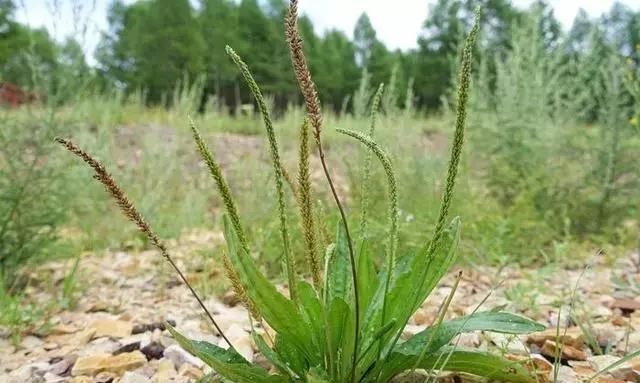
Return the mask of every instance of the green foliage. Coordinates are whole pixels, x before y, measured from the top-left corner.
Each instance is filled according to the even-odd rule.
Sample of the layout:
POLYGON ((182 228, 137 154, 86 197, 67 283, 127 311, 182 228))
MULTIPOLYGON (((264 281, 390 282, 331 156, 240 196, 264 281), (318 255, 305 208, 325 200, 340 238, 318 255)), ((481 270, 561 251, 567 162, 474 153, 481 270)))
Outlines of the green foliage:
MULTIPOLYGON (((629 76, 629 67, 636 68, 638 63, 621 55, 602 26, 582 17, 577 20, 572 32, 566 38, 555 33, 554 22, 546 8, 533 8, 530 13, 522 16, 508 40, 510 48, 501 54, 486 53, 482 58, 473 105, 475 126, 473 141, 484 160, 477 170, 486 175, 488 191, 499 204, 499 217, 487 224, 513 238, 501 244, 501 252, 521 258, 519 249, 532 246, 543 255, 557 244, 574 238, 592 240, 604 235, 611 244, 621 221, 636 219, 638 198, 631 190, 636 190, 640 177, 632 163, 637 162, 638 132, 632 125, 634 97, 629 76), (516 238, 527 235, 526 245, 516 238)), ((601 23, 607 24, 608 16, 601 23)))
MULTIPOLYGON (((531 383, 535 381, 521 366, 497 356, 447 346, 455 336, 463 332, 483 330, 517 334, 540 330, 542 326, 525 318, 502 312, 482 312, 447 322, 443 321, 404 342, 400 341, 400 335, 411 317, 454 263, 460 235, 460 219, 447 224, 462 149, 471 76, 472 50, 479 28, 478 19, 465 43, 457 96, 455 130, 447 177, 438 218, 432 237, 416 253, 395 257, 399 216, 396 182, 391 160, 373 140, 371 132, 367 136, 354 131, 341 131, 363 143, 380 160, 388 181, 390 202, 386 263, 377 271, 365 238, 355 254, 344 213, 336 195, 336 200, 343 221, 339 223, 335 242, 327 248, 323 283, 313 287, 299 278, 293 266, 286 267, 290 299, 279 291, 256 265, 230 189, 219 164, 192 121, 191 126, 198 148, 222 196, 226 213, 223 218, 230 276, 246 302, 275 332, 275 342, 270 346, 255 332, 254 339, 264 355, 276 369, 275 373, 246 361, 221 332, 231 347, 227 350, 206 342, 191 341, 171 328, 174 338, 187 350, 200 358, 226 379, 238 383, 275 382, 376 382, 385 383, 403 371, 414 368, 458 371, 520 383, 531 383)), ((232 49, 226 48, 257 101, 265 123, 276 181, 276 197, 280 219, 280 230, 285 263, 289 263, 289 240, 283 188, 283 167, 268 107, 248 67, 232 49)), ((58 139, 66 148, 89 164, 96 171, 96 177, 114 198, 124 213, 175 267, 166 247, 102 165, 70 141, 58 139)), ((287 19, 287 29, 295 70, 308 103, 309 116, 321 159, 326 167, 320 133, 321 119, 312 80, 305 66, 296 24, 296 5, 293 1, 287 19)), ((304 124, 301 138, 301 187, 308 187, 308 136, 304 124)), ((373 120, 382 96, 380 89, 373 107, 373 120)), ((312 213, 307 201, 303 213, 312 213)), ((183 281, 191 288, 183 274, 176 268, 183 281)), ((335 188, 327 172, 328 183, 335 188)), ((200 303, 200 297, 191 289, 200 303)))
POLYGON ((102 42, 97 54, 98 58, 112 79, 127 84, 130 91, 144 89, 148 100, 156 102, 164 101, 179 79, 186 75, 190 78, 194 78, 204 70, 203 54, 205 49, 204 38, 199 32, 189 0, 157 0, 136 3, 129 6, 117 1, 112 4, 107 18, 112 26, 112 31, 102 42))
MULTIPOLYGON (((422 251, 402 257, 397 268, 393 263, 397 226, 397 196, 393 171, 389 159, 372 139, 357 132, 342 131, 365 144, 381 161, 388 176, 391 200, 388 256, 390 261, 377 273, 364 266, 362 276, 357 273, 351 279, 350 246, 346 226, 338 225, 337 238, 327 251, 324 287, 318 290, 301 281, 296 283, 299 289, 289 299, 279 292, 258 269, 243 241, 243 234, 232 218, 224 217, 224 230, 230 259, 244 290, 263 318, 276 333, 275 343, 272 350, 255 334, 259 347, 279 372, 274 374, 248 363, 232 348, 225 350, 208 343, 188 340, 172 328, 173 335, 183 347, 202 359, 224 377, 234 382, 386 382, 396 375, 412 367, 458 371, 516 382, 535 382, 523 368, 499 357, 445 346, 458 334, 467 331, 484 330, 518 334, 542 329, 534 322, 508 313, 496 312, 479 313, 453 321, 440 323, 404 342, 399 342, 399 336, 411 316, 454 262, 459 235, 459 220, 455 220, 449 228, 445 226, 462 146, 466 104, 470 79, 471 49, 479 28, 476 23, 467 41, 461 74, 456 131, 447 181, 447 185, 434 235, 422 251), (365 321, 358 326, 358 298, 365 321), (355 282, 361 290, 358 297, 355 282)), ((229 52, 258 98, 260 94, 246 66, 233 51, 229 52)), ((366 246, 360 246, 358 257, 365 258, 366 246)), ((264 111, 268 134, 270 127, 268 114, 264 111)), ((283 236, 283 247, 288 247, 288 238, 283 236)), ((292 279, 292 269, 287 267, 288 279, 292 279)), ((226 199, 229 191, 222 188, 221 192, 226 199)), ((276 176, 280 171, 281 166, 275 165, 276 176)), ((232 208, 228 213, 233 217, 236 213, 232 208)), ((278 164, 279 160, 276 154, 273 161, 278 164)), ((208 163, 213 158, 205 154, 208 163)))
POLYGON ((16 119, 3 112, 0 117, 2 128, 0 132, 0 286, 9 293, 21 290, 20 273, 23 267, 46 256, 52 251, 57 235, 57 229, 64 221, 65 215, 64 206, 61 201, 64 193, 64 182, 52 151, 51 139, 56 129, 50 122, 33 119, 16 119))

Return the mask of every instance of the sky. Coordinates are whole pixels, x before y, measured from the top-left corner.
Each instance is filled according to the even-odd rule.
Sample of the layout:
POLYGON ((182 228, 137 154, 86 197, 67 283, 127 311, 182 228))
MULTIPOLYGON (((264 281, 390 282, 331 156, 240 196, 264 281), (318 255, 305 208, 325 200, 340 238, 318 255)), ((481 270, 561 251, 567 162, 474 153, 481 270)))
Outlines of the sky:
MULTIPOLYGON (((337 28, 351 36, 357 18, 364 12, 368 14, 380 40, 392 49, 399 48, 405 50, 416 47, 416 41, 424 21, 428 16, 428 0, 300 0, 300 10, 310 16, 316 29, 320 33, 329 29, 337 28)), ((108 28, 106 17, 109 0, 17 0, 18 8, 17 19, 34 27, 46 27, 59 41, 70 35, 78 36, 87 55, 90 63, 94 62, 92 54, 100 38, 100 33, 108 28), (87 20, 80 23, 74 20, 87 20)), ((548 0, 554 9, 554 13, 565 28, 569 28, 579 9, 583 8, 589 15, 596 17, 607 11, 615 0, 548 0)), ((622 0, 622 2, 636 10, 640 9, 640 0, 622 0)), ((516 6, 527 7, 533 0, 512 0, 516 6)), ((135 0, 126 0, 129 4, 135 0)))

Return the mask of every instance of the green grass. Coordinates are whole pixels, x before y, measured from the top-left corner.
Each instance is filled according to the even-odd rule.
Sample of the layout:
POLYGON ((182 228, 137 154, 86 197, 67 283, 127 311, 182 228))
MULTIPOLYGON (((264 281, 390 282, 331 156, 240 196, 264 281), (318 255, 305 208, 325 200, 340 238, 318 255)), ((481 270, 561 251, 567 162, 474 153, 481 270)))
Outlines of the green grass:
MULTIPOLYGON (((237 202, 220 162, 219 153, 214 154, 192 120, 190 126, 198 151, 215 183, 224 207, 224 231, 228 252, 225 256, 225 270, 237 294, 256 321, 263 327, 265 321, 275 332, 275 340, 270 347, 259 333, 252 331, 254 342, 276 371, 269 371, 244 359, 235 349, 188 280, 174 262, 164 243, 118 183, 101 163, 70 140, 56 139, 65 148, 92 168, 95 176, 122 211, 175 270, 229 347, 225 349, 206 342, 188 340, 170 325, 169 330, 181 346, 198 357, 229 381, 240 383, 298 382, 385 383, 404 371, 427 370, 448 370, 522 383, 536 382, 523 367, 497 355, 447 346, 458 333, 480 330, 511 334, 521 334, 540 330, 545 327, 525 318, 497 310, 477 313, 450 321, 443 320, 453 295, 453 291, 444 304, 438 322, 405 342, 398 342, 406 324, 454 263, 460 236, 460 218, 456 217, 449 224, 449 216, 464 140, 472 63, 472 53, 479 30, 479 11, 465 44, 458 86, 455 128, 437 220, 431 236, 418 251, 405 254, 397 261, 396 254, 399 215, 397 185, 391 159, 373 139, 373 128, 381 97, 382 86, 373 103, 371 129, 367 135, 341 128, 340 132, 358 140, 374 153, 384 170, 389 190, 388 231, 379 238, 386 248, 382 267, 375 266, 381 246, 368 236, 366 215, 362 214, 361 234, 350 231, 344 202, 348 196, 338 194, 335 174, 329 170, 322 138, 323 127, 318 97, 306 64, 297 25, 297 2, 291 1, 285 24, 295 73, 305 100, 307 116, 301 130, 298 181, 287 179, 300 207, 305 242, 309 249, 304 260, 294 259, 291 245, 297 237, 291 236, 284 184, 287 173, 281 160, 280 147, 265 100, 248 67, 229 46, 226 52, 235 63, 255 98, 264 121, 274 177, 275 195, 268 200, 277 205, 281 246, 274 253, 282 257, 289 297, 281 293, 257 265, 251 254, 253 242, 246 236, 237 202), (312 223, 315 211, 309 168, 308 135, 313 136, 325 178, 340 218, 335 241, 327 247, 324 260, 315 257, 318 233, 312 223), (297 270, 300 264, 312 265, 314 286, 309 285, 297 270)), ((365 172, 368 181, 371 162, 369 157, 365 172)), ((362 211, 369 212, 366 204, 362 211)))
MULTIPOLYGON (((58 112, 59 124, 64 127, 64 136, 70 136, 110 167, 116 177, 163 237, 175 237, 191 229, 220 229, 220 206, 215 196, 208 193, 214 185, 203 173, 197 155, 193 151, 187 123, 188 114, 180 110, 151 109, 128 103, 108 106, 108 115, 103 114, 99 106, 104 100, 96 96, 84 101, 82 108, 67 108, 58 112)), ((566 253, 589 255, 597 246, 606 247, 612 253, 633 246, 637 240, 632 229, 636 225, 634 200, 615 199, 616 209, 626 208, 623 217, 599 228, 597 233, 584 235, 572 228, 581 223, 551 224, 561 219, 543 214, 536 207, 536 196, 524 193, 508 207, 491 191, 492 181, 487 176, 486 154, 473 142, 480 129, 471 124, 470 131, 473 154, 462 158, 463 170, 452 208, 455 213, 467 217, 461 248, 461 258, 477 263, 500 265, 516 262, 524 265, 571 261, 566 253)), ((433 223, 442 185, 438 179, 445 171, 451 119, 448 115, 414 116, 384 114, 379 117, 376 140, 389 143, 385 148, 394 163, 401 200, 399 252, 414 248, 419 242, 419 232, 433 223)), ((261 260, 275 270, 280 260, 268 258, 278 241, 277 225, 270 218, 277 207, 269 202, 273 196, 273 179, 268 170, 268 148, 263 142, 261 120, 251 117, 233 117, 211 111, 203 115, 194 115, 208 144, 218 153, 242 213, 248 217, 248 235, 260 245, 261 260)), ((69 215, 63 226, 66 230, 82 233, 72 238, 77 249, 98 250, 106 248, 141 248, 148 246, 135 229, 122 224, 122 219, 101 196, 100 186, 86 182, 89 172, 58 153, 52 153, 53 161, 62 161, 67 171, 62 184, 54 190, 72 194, 74 203, 63 202, 69 215)), ((335 132, 334 128, 365 132, 369 123, 366 118, 340 117, 325 113, 326 127, 325 144, 329 162, 345 195, 348 209, 358 211, 360 204, 358 180, 361 176, 360 168, 353 165, 364 161, 365 152, 353 141, 335 132)), ((283 162, 291 174, 295 174, 297 137, 303 112, 294 108, 273 123, 280 142, 283 162)), ((383 171, 374 166, 370 183, 371 218, 369 227, 372 236, 382 236, 386 228, 386 183, 383 171)), ((599 190, 587 188, 572 196, 566 195, 564 205, 575 206, 579 201, 598 198, 599 190)), ((24 124, 26 111, 4 110, 1 117, 24 124)), ((552 161, 574 168, 582 158, 571 161, 559 156, 552 161)), ((321 173, 316 159, 312 158, 312 175, 317 182, 321 173)), ((328 202, 328 189, 320 187, 318 197, 328 202)), ((285 190, 285 196, 292 201, 294 197, 290 190, 285 190)))

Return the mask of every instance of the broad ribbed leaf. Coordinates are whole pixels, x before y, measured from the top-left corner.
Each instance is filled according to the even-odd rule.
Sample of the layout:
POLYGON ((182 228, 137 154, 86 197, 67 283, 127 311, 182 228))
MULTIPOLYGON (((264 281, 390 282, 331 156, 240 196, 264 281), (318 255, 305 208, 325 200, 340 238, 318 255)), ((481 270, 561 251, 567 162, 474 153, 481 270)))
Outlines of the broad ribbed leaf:
POLYGON ((378 357, 378 347, 379 343, 377 340, 383 337, 396 326, 396 322, 392 320, 376 332, 371 338, 366 341, 367 343, 363 344, 362 350, 358 357, 359 359, 357 365, 357 376, 363 376, 367 370, 369 370, 376 361, 378 357))
POLYGON ((485 331, 512 334, 522 334, 545 330, 545 326, 521 316, 504 312, 498 312, 488 311, 486 312, 481 312, 442 323, 438 326, 431 327, 417 334, 404 343, 398 346, 394 351, 401 354, 412 355, 419 355, 428 344, 429 347, 427 353, 432 352, 447 344, 457 335, 464 332, 485 331))
POLYGON ((226 214, 224 220, 224 232, 229 251, 229 256, 250 299, 254 302, 260 313, 271 327, 278 333, 284 336, 312 361, 320 358, 318 349, 313 345, 311 332, 299 313, 295 304, 281 294, 257 268, 254 261, 239 244, 238 238, 226 214))
POLYGON ((366 311, 375 293, 377 282, 377 276, 372 253, 366 240, 362 240, 358 253, 357 264, 358 286, 358 290, 360 302, 360 307, 361 317, 364 317, 366 311))
POLYGON ((172 327, 167 325, 168 330, 170 331, 176 341, 187 351, 196 356, 222 376, 236 383, 285 383, 289 381, 287 377, 276 375, 270 375, 267 371, 248 362, 232 348, 227 350, 207 342, 199 341, 193 341, 183 336, 172 327))
MULTIPOLYGON (((314 345, 320 351, 320 355, 324 355, 324 351, 326 346, 325 323, 324 321, 325 317, 324 309, 321 302, 314 289, 307 282, 299 282, 298 287, 298 298, 300 306, 300 312, 306 323, 312 330, 313 335, 312 338, 314 345)), ((322 359, 309 361, 311 365, 322 364, 322 359)))
POLYGON ((304 376, 309 368, 310 367, 305 358, 291 342, 281 334, 276 334, 274 350, 286 365, 292 369, 298 376, 304 376))
POLYGON ((352 281, 350 267, 349 250, 347 236, 343 224, 339 223, 337 233, 335 245, 328 261, 328 269, 326 270, 327 286, 325 293, 325 303, 333 302, 334 298, 339 298, 346 302, 351 302, 351 291, 352 281))
POLYGON ((400 258, 388 294, 384 295, 385 272, 380 272, 376 293, 365 316, 363 343, 374 336, 381 327, 392 319, 396 321, 396 325, 384 339, 385 347, 385 352, 389 352, 390 341, 400 333, 413 313, 424 301, 433 289, 450 268, 454 261, 459 237, 460 221, 457 217, 444 232, 442 242, 433 254, 429 255, 423 250, 410 257, 400 258), (382 318, 383 299, 387 300, 387 304, 385 319, 382 318))
POLYGON ((261 335, 257 334, 254 330, 252 333, 253 340, 261 354, 275 367, 284 375, 289 375, 293 379, 298 379, 299 377, 280 357, 277 353, 272 350, 266 343, 261 335))
POLYGON ((492 381, 500 381, 516 383, 536 383, 536 379, 517 362, 511 361, 496 355, 487 353, 450 347, 445 347, 436 352, 425 355, 417 364, 419 356, 413 355, 400 355, 385 365, 379 382, 387 382, 394 376, 414 367, 419 369, 461 372, 485 377, 492 381))
POLYGON ((318 368, 315 368, 310 370, 309 374, 307 376, 307 382, 310 383, 330 383, 329 379, 324 371, 318 368))
POLYGON ((329 306, 327 335, 329 339, 329 346, 331 349, 330 357, 332 361, 332 367, 331 375, 334 381, 340 382, 344 381, 350 372, 354 349, 354 345, 355 325, 354 321, 353 310, 344 300, 336 297, 329 306))

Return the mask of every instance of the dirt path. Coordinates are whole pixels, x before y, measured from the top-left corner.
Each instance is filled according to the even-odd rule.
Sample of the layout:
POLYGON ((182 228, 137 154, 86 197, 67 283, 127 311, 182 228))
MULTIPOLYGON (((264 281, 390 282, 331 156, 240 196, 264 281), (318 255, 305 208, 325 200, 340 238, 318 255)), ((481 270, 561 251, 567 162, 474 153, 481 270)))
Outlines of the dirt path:
MULTIPOLYGON (((164 321, 173 321, 179 330, 191 337, 223 345, 202 316, 194 300, 171 273, 155 251, 139 253, 114 252, 101 255, 87 255, 81 259, 79 281, 81 291, 77 305, 73 310, 54 313, 45 332, 26 335, 16 348, 7 336, 0 337, 0 383, 43 382, 95 382, 148 383, 191 382, 211 371, 199 360, 191 356, 175 344, 163 327, 164 321)), ((564 330, 560 382, 577 382, 629 351, 640 349, 640 275, 638 255, 632 255, 618 261, 614 268, 605 268, 597 258, 594 266, 586 270, 546 269, 527 271, 512 269, 497 270, 481 267, 465 270, 448 315, 454 317, 473 311, 486 298, 482 310, 505 305, 508 310, 522 313, 550 327, 548 332, 520 338, 493 334, 467 334, 459 338, 459 345, 502 352, 515 359, 532 358, 529 364, 534 365, 542 383, 552 376, 552 360, 556 350, 555 326, 559 323, 564 330), (610 355, 597 356, 600 351, 610 355)), ((197 233, 170 244, 174 255, 196 284, 207 278, 215 283, 223 278, 219 268, 203 261, 203 257, 191 256, 195 251, 223 243, 220 233, 197 233)), ((206 302, 227 335, 246 358, 264 364, 252 345, 246 311, 227 294, 223 302, 208 298, 206 302)), ((407 336, 421 330, 433 322, 440 304, 452 290, 455 272, 442 282, 405 330, 407 336)), ((640 382, 640 359, 616 368, 603 382, 640 382)), ((63 263, 50 263, 42 266, 38 272, 48 274, 54 281, 61 280, 67 271, 63 263)), ((34 300, 44 302, 51 299, 51 293, 36 290, 31 293, 34 300)), ((459 377, 445 377, 444 381, 461 382, 459 377)))

